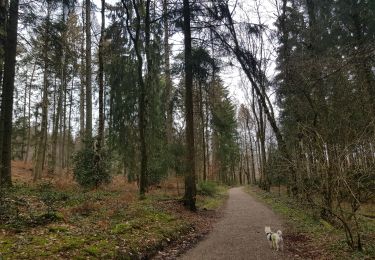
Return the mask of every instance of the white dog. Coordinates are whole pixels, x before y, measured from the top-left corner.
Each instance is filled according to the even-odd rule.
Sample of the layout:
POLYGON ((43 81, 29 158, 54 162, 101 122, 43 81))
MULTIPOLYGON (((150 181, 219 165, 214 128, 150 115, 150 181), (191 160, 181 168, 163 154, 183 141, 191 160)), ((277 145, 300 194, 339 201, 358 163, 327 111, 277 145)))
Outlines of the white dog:
POLYGON ((275 233, 272 232, 270 227, 268 226, 265 227, 265 232, 268 240, 272 249, 276 249, 276 251, 283 250, 283 243, 282 232, 279 230, 275 233))

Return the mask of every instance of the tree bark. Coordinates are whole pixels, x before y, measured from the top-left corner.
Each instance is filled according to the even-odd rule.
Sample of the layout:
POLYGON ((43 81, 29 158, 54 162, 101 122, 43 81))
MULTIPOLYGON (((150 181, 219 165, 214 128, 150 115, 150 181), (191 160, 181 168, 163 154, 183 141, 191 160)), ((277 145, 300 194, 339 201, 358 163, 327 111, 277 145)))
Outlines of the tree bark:
POLYGON ((6 42, 6 30, 8 2, 7 0, 0 0, 0 91, 2 87, 4 63, 5 46, 6 42))
MULTIPOLYGON (((139 108, 138 122, 138 126, 140 142, 141 167, 140 171, 139 186, 140 197, 143 198, 147 188, 147 175, 148 167, 147 169, 148 162, 146 142, 146 127, 147 123, 146 118, 146 89, 145 82, 143 78, 143 59, 141 51, 140 35, 141 23, 141 16, 140 12, 143 8, 143 1, 137 4, 135 0, 132 1, 135 13, 136 13, 135 30, 135 36, 131 31, 129 22, 130 16, 130 12, 128 7, 124 0, 122 0, 123 5, 126 10, 127 14, 126 25, 129 35, 133 43, 137 58, 137 71, 139 88, 139 93, 138 104, 139 108)), ((150 21, 149 16, 150 6, 150 2, 151 1, 147 0, 146 5, 145 33, 146 45, 149 44, 150 36, 150 21)), ((148 48, 146 46, 146 59, 148 60, 150 57, 148 52, 148 48)), ((150 64, 147 64, 148 72, 150 72, 149 68, 150 64)))
POLYGON ((48 117, 48 62, 48 51, 49 37, 50 7, 48 3, 47 10, 47 14, 45 26, 44 44, 43 51, 44 72, 43 79, 43 87, 42 108, 42 112, 41 127, 40 136, 37 147, 36 157, 34 169, 33 174, 34 174, 33 179, 35 181, 39 180, 42 176, 42 173, 44 165, 46 148, 47 131, 48 117))
MULTIPOLYGON (((85 78, 85 47, 84 49, 85 41, 85 8, 82 8, 82 20, 83 26, 82 31, 81 52, 81 57, 80 78, 80 101, 79 106, 80 120, 79 118, 80 126, 79 134, 80 140, 80 148, 82 148, 82 144, 84 139, 85 131, 85 83, 86 85, 85 78)), ((82 5, 84 5, 84 0, 83 0, 82 5)))
POLYGON ((207 158, 206 153, 206 145, 205 124, 204 109, 203 94, 202 87, 202 83, 199 83, 199 92, 200 110, 200 115, 202 131, 201 134, 202 142, 203 160, 203 181, 206 181, 207 179, 207 175, 206 162, 207 158))
POLYGON ((165 84, 166 84, 165 93, 166 103, 165 101, 166 121, 166 131, 167 143, 170 144, 173 139, 173 103, 171 99, 172 85, 170 66, 170 55, 169 38, 169 34, 168 11, 168 0, 163 0, 163 15, 164 37, 164 62, 165 84))
POLYGON ((27 135, 26 128, 27 128, 26 117, 27 97, 28 91, 28 83, 27 70, 26 72, 25 85, 24 89, 23 112, 23 119, 22 123, 23 131, 22 136, 22 142, 21 155, 20 159, 23 160, 24 160, 25 156, 26 142, 27 135))
MULTIPOLYGON (((52 137, 52 146, 51 159, 50 170, 54 173, 56 169, 56 162, 57 148, 57 143, 59 127, 60 117, 62 112, 62 108, 63 94, 64 86, 66 83, 66 50, 65 31, 63 32, 62 43, 61 68, 60 83, 60 85, 58 93, 58 99, 57 104, 56 113, 54 117, 54 123, 52 137)), ((62 22, 65 23, 65 8, 63 8, 62 18, 62 22)), ((61 153, 60 156, 62 156, 61 153)))
POLYGON ((2 123, 0 126, 0 151, 1 155, 0 162, 0 186, 12 186, 11 171, 11 147, 12 127, 13 105, 13 96, 15 76, 16 55, 17 37, 19 1, 17 0, 11 0, 9 10, 9 18, 7 26, 7 36, 5 46, 6 51, 4 57, 4 73, 2 94, 1 111, 0 120, 2 123))
POLYGON ((91 57, 91 0, 85 0, 86 14, 86 65, 86 102, 86 127, 85 131, 86 145, 91 146, 90 142, 92 138, 92 82, 91 78, 92 74, 91 57))
POLYGON ((192 59, 192 42, 191 38, 190 17, 190 7, 189 0, 183 0, 183 16, 184 20, 183 27, 184 34, 185 68, 185 106, 186 128, 187 161, 186 162, 185 186, 184 205, 191 210, 194 211, 197 209, 195 204, 196 200, 195 168, 194 129, 193 98, 193 82, 192 59))
POLYGON ((71 122, 72 114, 73 99, 73 95, 74 81, 75 71, 73 71, 72 85, 70 90, 69 99, 69 105, 68 124, 68 139, 67 144, 66 163, 66 167, 69 168, 70 166, 70 156, 72 153, 72 146, 70 141, 72 136, 71 122))
POLYGON ((105 37, 105 0, 101 0, 102 7, 101 8, 101 17, 102 21, 101 28, 101 34, 99 46, 99 69, 98 73, 99 87, 99 114, 98 135, 98 144, 97 149, 100 150, 103 145, 104 139, 104 69, 103 52, 105 37))
POLYGON ((28 160, 28 156, 30 147, 31 137, 31 91, 34 75, 36 66, 36 62, 35 61, 33 68, 28 91, 28 133, 27 140, 26 153, 24 161, 26 163, 28 160))

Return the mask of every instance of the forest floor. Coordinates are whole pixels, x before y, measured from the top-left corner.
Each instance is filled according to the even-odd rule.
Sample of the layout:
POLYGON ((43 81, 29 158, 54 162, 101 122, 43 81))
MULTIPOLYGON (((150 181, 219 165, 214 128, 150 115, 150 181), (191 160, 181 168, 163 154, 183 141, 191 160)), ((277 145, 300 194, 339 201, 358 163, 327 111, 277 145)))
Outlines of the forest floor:
POLYGON ((69 173, 60 173, 53 176, 45 176, 41 182, 33 183, 31 176, 31 165, 13 161, 12 166, 14 188, 7 190, 0 190, 0 259, 143 259, 154 258, 158 259, 175 258, 188 249, 208 233, 220 215, 218 210, 227 198, 227 187, 216 187, 217 192, 210 196, 197 195, 197 201, 198 209, 197 213, 192 213, 184 208, 180 200, 184 190, 178 187, 183 185, 182 179, 173 178, 163 182, 156 187, 152 187, 144 200, 138 200, 138 186, 133 183, 129 184, 122 175, 116 175, 109 185, 93 190, 86 190, 79 187, 69 173))

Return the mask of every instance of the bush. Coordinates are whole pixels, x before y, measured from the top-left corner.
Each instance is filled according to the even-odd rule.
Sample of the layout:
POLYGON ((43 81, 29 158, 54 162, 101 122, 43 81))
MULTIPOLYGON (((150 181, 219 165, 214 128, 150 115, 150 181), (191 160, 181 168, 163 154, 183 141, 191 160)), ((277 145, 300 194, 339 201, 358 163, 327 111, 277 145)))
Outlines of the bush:
POLYGON ((40 198, 46 206, 48 211, 47 214, 53 214, 56 212, 56 208, 60 207, 61 206, 63 201, 67 201, 69 199, 69 195, 67 193, 63 192, 56 191, 51 184, 52 183, 41 183, 38 187, 39 195, 40 193, 40 198))
POLYGON ((76 153, 73 158, 74 166, 73 170, 74 176, 76 180, 81 186, 89 188, 97 187, 104 183, 109 183, 111 179, 110 173, 109 171, 111 167, 109 157, 107 152, 103 148, 99 152, 92 147, 86 145, 84 148, 76 153))
POLYGON ((217 192, 218 191, 217 184, 213 182, 209 181, 203 181, 205 182, 200 182, 198 183, 197 192, 198 194, 208 196, 214 196, 217 192))

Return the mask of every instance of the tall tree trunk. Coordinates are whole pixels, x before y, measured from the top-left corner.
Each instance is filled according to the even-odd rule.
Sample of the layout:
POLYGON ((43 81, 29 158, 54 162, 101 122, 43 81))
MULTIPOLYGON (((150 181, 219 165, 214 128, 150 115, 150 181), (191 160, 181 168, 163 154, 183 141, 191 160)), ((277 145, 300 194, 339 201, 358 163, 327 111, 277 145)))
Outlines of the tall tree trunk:
POLYGON ((165 91, 165 98, 166 100, 165 104, 166 118, 166 133, 167 143, 170 144, 173 139, 173 103, 171 98, 172 90, 172 84, 170 66, 170 57, 169 34, 168 11, 168 0, 163 0, 163 12, 164 42, 164 64, 165 82, 166 86, 165 91))
POLYGON ((63 101, 64 99, 62 115, 61 120, 61 131, 60 129, 61 136, 60 141, 61 139, 61 149, 60 156, 61 164, 60 162, 61 168, 65 168, 65 159, 66 161, 65 155, 66 135, 66 116, 67 110, 66 112, 67 106, 67 86, 66 79, 63 81, 65 81, 63 85, 64 86, 63 93, 63 101))
MULTIPOLYGON (((258 128, 259 134, 260 155, 261 161, 260 159, 261 164, 260 166, 262 174, 262 188, 267 191, 269 191, 269 182, 266 170, 266 162, 267 164, 266 157, 266 148, 265 139, 266 129, 266 125, 263 113, 263 109, 260 103, 259 106, 259 130, 258 128)), ((263 87, 262 86, 262 91, 264 91, 263 87)))
POLYGON ((68 125, 68 133, 67 148, 66 159, 67 157, 66 163, 66 167, 69 168, 70 166, 70 156, 72 153, 72 146, 70 140, 71 142, 72 136, 71 121, 72 113, 73 99, 73 95, 74 81, 75 71, 73 71, 72 85, 70 90, 69 99, 69 106, 68 125))
POLYGON ((34 75, 36 66, 36 61, 34 64, 32 73, 28 90, 28 127, 27 142, 26 149, 26 153, 24 161, 26 163, 28 160, 29 151, 30 147, 31 137, 31 92, 34 75))
POLYGON ((1 90, 3 81, 3 77, 4 71, 3 72, 4 66, 4 59, 6 40, 6 31, 8 4, 8 0, 0 0, 0 92, 1 94, 1 90))
POLYGON ((103 52, 105 37, 105 0, 101 0, 102 5, 101 14, 102 23, 101 26, 101 33, 99 47, 99 69, 98 73, 99 87, 99 115, 98 136, 98 144, 97 149, 100 150, 103 144, 104 138, 104 69, 103 52))
POLYGON ((86 71, 86 123, 85 136, 87 144, 87 145, 91 146, 90 142, 92 138, 92 82, 91 78, 92 74, 91 57, 91 0, 86 0, 85 4, 86 8, 86 28, 86 65, 85 63, 86 71))
POLYGON ((48 78, 48 51, 49 39, 50 7, 48 3, 47 10, 47 14, 45 26, 44 44, 43 51, 44 72, 43 79, 43 86, 42 109, 42 115, 40 136, 37 147, 35 164, 33 174, 34 174, 33 179, 34 181, 38 180, 42 177, 42 173, 44 165, 46 148, 47 133, 48 113, 48 83, 49 85, 48 78))
POLYGON ((246 170, 247 184, 250 184, 250 171, 249 156, 248 149, 247 140, 247 136, 245 131, 245 150, 246 166, 246 170))
MULTIPOLYGON (((54 173, 56 169, 56 162, 57 150, 58 148, 57 143, 59 128, 59 124, 62 111, 63 94, 64 88, 64 84, 66 84, 66 53, 65 49, 66 44, 65 39, 65 31, 63 32, 62 43, 61 68, 60 80, 60 84, 58 92, 58 98, 56 111, 53 122, 54 121, 52 137, 52 144, 51 161, 50 170, 54 173)), ((65 8, 63 8, 62 18, 62 22, 65 23, 65 8)))
POLYGON ((12 186, 11 173, 11 149, 12 127, 13 103, 13 97, 15 74, 16 56, 17 38, 18 18, 19 0, 11 0, 9 10, 9 18, 7 26, 7 36, 5 46, 6 51, 4 57, 4 74, 2 94, 0 122, 1 121, 0 127, 0 186, 12 186))
POLYGON ((27 102, 28 86, 28 82, 27 71, 26 73, 25 86, 24 91, 23 110, 23 119, 22 126, 23 130, 21 154, 21 160, 24 160, 25 156, 26 143, 27 133, 26 129, 27 127, 26 116, 27 102))
MULTIPOLYGON (((146 118, 146 89, 145 82, 143 76, 143 59, 141 51, 140 35, 141 23, 141 15, 140 11, 144 9, 143 2, 139 2, 138 4, 133 0, 133 4, 134 10, 136 14, 135 21, 135 35, 132 33, 129 22, 130 16, 130 12, 128 7, 124 0, 122 0, 123 5, 126 10, 127 15, 126 24, 127 30, 134 45, 135 50, 137 58, 137 72, 139 88, 138 107, 139 111, 138 120, 138 125, 140 145, 141 166, 139 180, 139 187, 140 197, 143 198, 146 191, 148 185, 147 180, 148 163, 146 141, 146 127, 147 123, 146 118)), ((150 33, 150 2, 151 1, 147 0, 146 5, 145 30, 146 58, 149 63, 147 65, 147 72, 150 73, 151 62, 150 57, 149 49, 150 33)))
POLYGON ((202 131, 201 134, 202 142, 203 160, 203 181, 206 181, 207 179, 206 158, 207 158, 206 153, 206 147, 205 124, 204 109, 203 94, 202 87, 202 83, 199 83, 199 92, 200 110, 200 115, 202 131))
MULTIPOLYGON (((140 142, 141 148, 141 164, 140 187, 140 196, 143 197, 146 190, 148 186, 148 156, 146 143, 147 111, 147 103, 146 84, 149 88, 153 86, 151 86, 152 64, 150 49, 150 28, 151 24, 150 17, 150 0, 146 0, 146 9, 144 25, 145 27, 145 47, 147 66, 147 74, 146 83, 143 79, 140 81, 144 82, 141 85, 139 103, 140 107, 139 112, 139 120, 140 142)), ((138 73, 141 78, 142 73, 141 70, 142 58, 140 63, 138 65, 138 73)), ((136 9, 138 13, 136 17, 140 17, 139 10, 140 9, 136 9)), ((140 58, 139 56, 141 55, 140 50, 138 50, 138 59, 140 58)), ((138 7, 142 7, 142 1, 141 3, 138 7)), ((138 24, 140 27, 141 25, 139 22, 138 24)), ((139 34, 138 36, 138 43, 139 41, 139 34)))
POLYGON ((186 130, 187 159, 185 179, 185 188, 184 203, 190 210, 195 211, 197 206, 195 205, 196 199, 195 169, 194 142, 194 125, 193 102, 193 82, 192 59, 192 42, 191 38, 190 17, 190 9, 189 0, 183 0, 183 16, 184 20, 183 27, 184 34, 185 66, 185 96, 186 130))
POLYGON ((209 179, 210 173, 210 158, 209 134, 208 126, 209 124, 209 98, 208 93, 206 93, 206 97, 207 97, 205 105, 205 111, 206 115, 205 122, 205 129, 206 138, 205 136, 206 144, 206 153, 207 159, 206 157, 207 169, 207 179, 209 179))
MULTIPOLYGON (((256 184, 256 179, 255 168, 254 153, 253 144, 252 140, 251 135, 249 137, 250 148, 251 164, 251 171, 252 183, 255 184, 256 184)), ((249 133, 250 134, 250 130, 249 133)))
MULTIPOLYGON (((79 118, 80 126, 79 131, 80 145, 82 149, 82 144, 84 139, 85 131, 85 83, 86 85, 85 78, 85 51, 84 47, 85 43, 85 32, 84 34, 85 28, 85 8, 82 8, 82 21, 83 25, 82 29, 83 29, 81 45, 81 57, 80 78, 80 99, 79 108, 80 120, 79 118)), ((83 0, 82 5, 84 5, 84 0, 83 0)))

